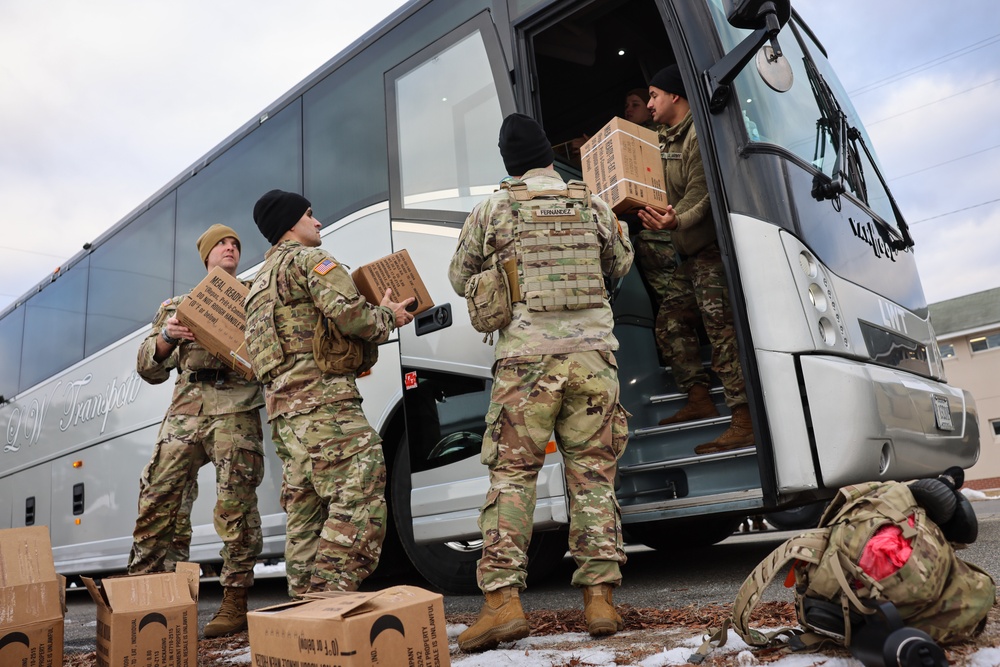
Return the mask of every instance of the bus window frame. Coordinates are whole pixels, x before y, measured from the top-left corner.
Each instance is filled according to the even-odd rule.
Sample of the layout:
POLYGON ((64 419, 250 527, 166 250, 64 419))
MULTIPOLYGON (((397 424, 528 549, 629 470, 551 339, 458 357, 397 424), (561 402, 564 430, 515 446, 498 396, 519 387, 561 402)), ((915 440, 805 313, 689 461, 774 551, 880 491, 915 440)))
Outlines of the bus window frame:
POLYGON ((387 144, 389 155, 389 195, 390 215, 393 220, 402 219, 418 221, 463 223, 468 212, 426 208, 407 207, 403 205, 402 179, 400 158, 398 101, 395 88, 397 80, 477 32, 482 36, 503 118, 516 110, 515 97, 508 73, 502 42, 488 10, 484 10, 387 71, 384 76, 386 113, 387 144))

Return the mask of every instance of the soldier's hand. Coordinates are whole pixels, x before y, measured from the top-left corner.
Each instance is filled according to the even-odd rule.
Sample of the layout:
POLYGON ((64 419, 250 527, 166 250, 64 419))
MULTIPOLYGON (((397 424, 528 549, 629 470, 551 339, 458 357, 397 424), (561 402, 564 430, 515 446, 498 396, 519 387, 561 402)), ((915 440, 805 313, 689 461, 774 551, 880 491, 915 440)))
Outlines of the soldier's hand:
POLYGON ((195 337, 192 331, 187 327, 182 324, 176 316, 172 316, 166 322, 164 329, 169 337, 177 339, 184 339, 194 341, 195 337))
POLYGON ((391 299, 391 288, 387 288, 379 305, 388 307, 394 312, 396 327, 401 327, 413 320, 414 316, 405 309, 416 300, 413 296, 401 302, 393 302, 391 299))
POLYGON ((667 205, 665 213, 661 213, 648 206, 638 211, 638 216, 642 222, 644 228, 650 230, 674 230, 677 226, 676 213, 671 205, 667 205))

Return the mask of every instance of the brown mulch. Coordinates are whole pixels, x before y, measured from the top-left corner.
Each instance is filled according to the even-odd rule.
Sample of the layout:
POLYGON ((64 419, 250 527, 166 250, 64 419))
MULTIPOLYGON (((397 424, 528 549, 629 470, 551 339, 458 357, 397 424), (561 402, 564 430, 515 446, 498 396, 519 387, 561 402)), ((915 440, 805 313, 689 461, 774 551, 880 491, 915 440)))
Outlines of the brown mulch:
MULTIPOLYGON (((662 651, 675 638, 690 638, 692 631, 700 632, 720 626, 731 611, 731 606, 715 605, 669 609, 635 608, 629 605, 617 605, 625 623, 625 633, 641 633, 642 639, 633 634, 620 634, 595 640, 595 646, 614 651, 618 665, 633 665, 652 654, 662 651)), ((527 611, 532 636, 556 635, 566 633, 586 633, 582 609, 527 611)), ((248 633, 244 632, 227 637, 199 641, 199 667, 232 667, 232 657, 245 652, 248 646, 248 633)), ((988 617, 985 632, 972 641, 945 648, 950 665, 962 665, 970 654, 984 647, 1000 647, 1000 606, 995 605, 988 617)), ((755 608, 754 626, 769 627, 798 626, 793 607, 789 602, 762 602, 755 608)), ((64 667, 95 667, 95 653, 65 655, 64 667)), ((703 667, 730 667, 736 664, 736 655, 717 652, 702 663, 703 667)), ((768 664, 787 655, 779 649, 757 649, 753 653, 759 664, 768 664)), ((476 614, 454 614, 447 617, 447 623, 470 625, 475 621, 476 614)), ((581 643, 575 638, 565 646, 547 645, 549 649, 579 649, 581 643)), ((571 657, 567 663, 551 667, 584 667, 588 663, 571 657)), ((824 650, 823 656, 850 656, 845 649, 824 650)), ((818 656, 817 665, 823 660, 818 656)))

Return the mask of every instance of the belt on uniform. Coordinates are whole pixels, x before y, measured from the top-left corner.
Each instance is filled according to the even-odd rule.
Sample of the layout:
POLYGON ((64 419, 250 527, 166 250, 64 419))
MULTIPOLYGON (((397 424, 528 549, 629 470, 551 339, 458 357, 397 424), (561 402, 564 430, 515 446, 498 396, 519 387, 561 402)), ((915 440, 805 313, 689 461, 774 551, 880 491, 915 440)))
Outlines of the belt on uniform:
POLYGON ((224 369, 199 369, 190 371, 187 376, 189 381, 194 382, 211 382, 220 385, 226 381, 228 372, 224 369))

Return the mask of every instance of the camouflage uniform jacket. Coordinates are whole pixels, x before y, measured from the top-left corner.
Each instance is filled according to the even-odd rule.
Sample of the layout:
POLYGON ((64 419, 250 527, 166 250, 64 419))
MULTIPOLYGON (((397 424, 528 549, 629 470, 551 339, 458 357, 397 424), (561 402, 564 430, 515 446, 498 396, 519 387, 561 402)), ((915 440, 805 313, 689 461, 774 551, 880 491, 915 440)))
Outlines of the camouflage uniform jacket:
MULTIPOLYGON (((307 247, 296 241, 285 241, 269 250, 248 297, 248 321, 263 299, 252 300, 262 275, 269 271, 276 282, 279 304, 274 304, 274 329, 268 329, 267 333, 279 337, 283 350, 291 350, 287 337, 296 336, 300 338, 299 343, 312 338, 319 317, 324 317, 344 335, 378 343, 386 341, 395 328, 395 315, 390 308, 369 303, 358 291, 349 273, 337 260, 320 248, 307 247)), ((282 364, 272 372, 277 374, 265 385, 265 396, 269 421, 280 415, 289 416, 308 412, 322 405, 360 397, 354 374, 340 375, 322 372, 319 368, 308 345, 298 344, 299 351, 288 352, 282 364)))
POLYGON ((172 399, 167 415, 198 415, 215 416, 242 412, 259 409, 264 403, 260 383, 247 380, 239 373, 230 369, 222 383, 191 380, 190 372, 206 369, 227 370, 227 365, 203 348, 197 342, 182 340, 164 360, 157 362, 154 358, 157 340, 168 319, 174 316, 178 305, 186 296, 177 296, 163 302, 160 306, 150 333, 141 343, 137 358, 137 373, 150 384, 160 384, 169 378, 171 370, 176 368, 178 372, 172 399))
MULTIPOLYGON (((513 303, 513 318, 510 324, 500 330, 494 358, 542 354, 556 354, 589 350, 617 350, 618 342, 613 333, 613 315, 606 297, 601 307, 576 310, 531 312, 523 302, 513 303)), ((457 293, 463 295, 468 279, 482 270, 486 259, 499 251, 499 261, 506 261, 516 252, 513 237, 514 216, 510 213, 513 201, 506 191, 501 189, 476 206, 467 217, 449 268, 449 280, 457 293)), ((601 253, 601 270, 605 276, 615 279, 626 275, 633 263, 633 249, 627 234, 623 233, 616 217, 607 204, 595 195, 591 196, 591 205, 597 224, 601 253)), ((565 183, 558 173, 549 169, 531 169, 521 178, 529 190, 565 189, 565 183)))
POLYGON ((716 239, 716 232, 712 215, 705 174, 692 116, 690 111, 681 122, 672 127, 662 126, 659 135, 664 168, 664 176, 667 199, 676 211, 678 227, 670 235, 676 251, 685 256, 693 256, 716 239))

